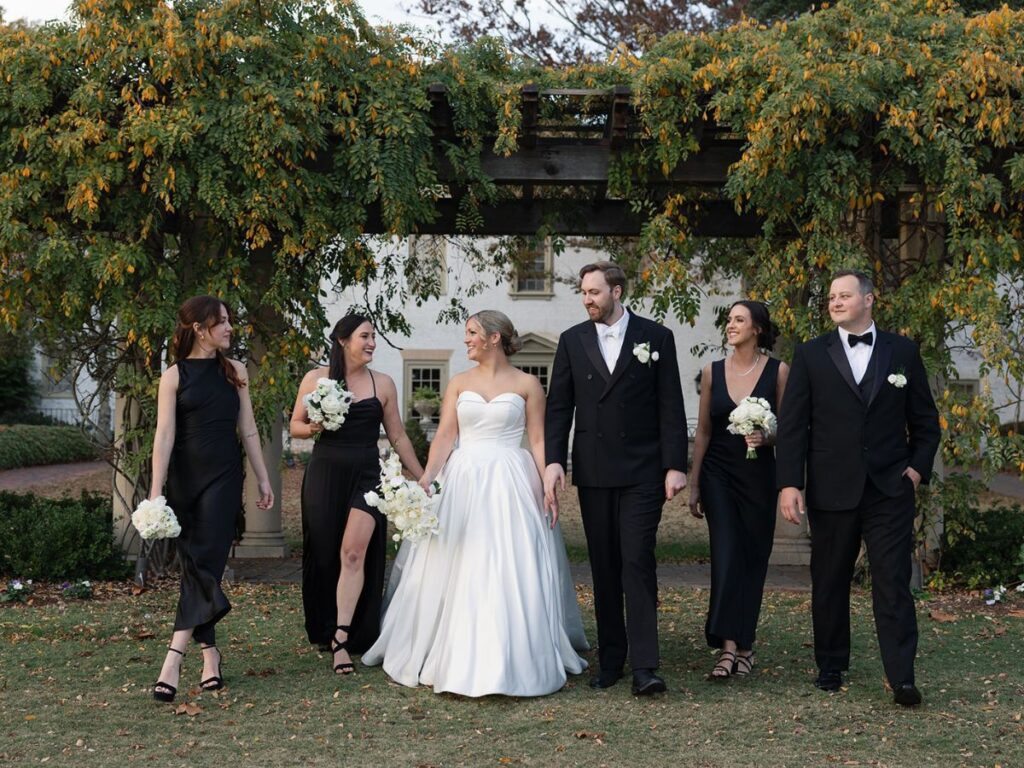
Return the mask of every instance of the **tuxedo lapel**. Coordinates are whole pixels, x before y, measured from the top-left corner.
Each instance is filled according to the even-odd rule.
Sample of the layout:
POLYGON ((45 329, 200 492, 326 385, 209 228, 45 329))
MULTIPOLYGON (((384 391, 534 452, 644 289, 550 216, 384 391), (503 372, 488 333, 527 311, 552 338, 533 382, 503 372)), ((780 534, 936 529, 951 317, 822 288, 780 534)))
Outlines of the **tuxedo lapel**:
POLYGON ((882 332, 878 332, 878 340, 875 345, 874 355, 876 359, 873 361, 875 376, 872 388, 868 402, 869 407, 874 400, 880 390, 883 382, 887 381, 888 377, 888 371, 892 355, 892 347, 891 342, 882 332))
POLYGON ((625 336, 618 359, 604 390, 602 397, 607 394, 623 374, 633 358, 632 350, 635 344, 640 342, 642 335, 640 319, 633 313, 628 322, 625 336))
POLYGON ((597 369, 599 373, 607 382, 609 375, 608 367, 600 350, 596 326, 594 323, 590 323, 588 327, 583 330, 582 335, 582 345, 588 357, 597 369))
POLYGON ((853 376, 853 373, 841 341, 838 331, 833 331, 828 338, 827 344, 829 354, 841 375, 858 399, 862 399, 861 393, 853 376))

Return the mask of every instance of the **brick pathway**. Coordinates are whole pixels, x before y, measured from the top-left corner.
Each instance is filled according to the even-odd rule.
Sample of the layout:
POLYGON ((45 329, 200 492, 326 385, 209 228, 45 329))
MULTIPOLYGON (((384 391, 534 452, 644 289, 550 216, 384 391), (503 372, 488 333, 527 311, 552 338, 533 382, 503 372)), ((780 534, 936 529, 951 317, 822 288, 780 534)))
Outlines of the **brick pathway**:
POLYGON ((101 461, 95 461, 30 467, 0 471, 0 490, 20 490, 43 486, 54 486, 83 475, 87 475, 109 467, 108 463, 101 461))

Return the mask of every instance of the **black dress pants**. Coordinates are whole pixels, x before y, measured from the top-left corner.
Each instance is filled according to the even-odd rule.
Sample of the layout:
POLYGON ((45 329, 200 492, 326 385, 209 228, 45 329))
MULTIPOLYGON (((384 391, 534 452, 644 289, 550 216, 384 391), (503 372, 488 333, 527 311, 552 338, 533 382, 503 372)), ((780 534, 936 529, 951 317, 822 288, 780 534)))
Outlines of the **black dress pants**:
POLYGON ((639 485, 617 488, 578 487, 578 492, 593 578, 600 664, 601 670, 622 670, 628 655, 632 669, 656 669, 660 663, 657 622, 657 603, 658 595, 655 554, 656 536, 665 499, 663 483, 646 483, 639 485))
POLYGON ((811 539, 812 612, 815 655, 818 668, 825 671, 848 670, 850 654, 850 584, 862 537, 866 545, 872 584, 872 601, 877 635, 885 672, 891 685, 914 684, 914 666, 918 637, 915 607, 910 588, 914 520, 916 515, 915 492, 912 482, 905 477, 903 493, 898 497, 887 497, 868 479, 859 505, 851 510, 834 511, 808 510, 811 539))

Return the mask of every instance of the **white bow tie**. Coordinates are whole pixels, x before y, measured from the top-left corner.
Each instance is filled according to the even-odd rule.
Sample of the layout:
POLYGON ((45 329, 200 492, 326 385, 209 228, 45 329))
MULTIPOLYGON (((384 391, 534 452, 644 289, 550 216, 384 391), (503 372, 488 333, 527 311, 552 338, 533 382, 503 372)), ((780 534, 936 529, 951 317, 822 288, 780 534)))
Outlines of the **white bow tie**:
POLYGON ((618 329, 613 327, 609 327, 601 330, 600 333, 602 340, 615 340, 618 336, 618 329))

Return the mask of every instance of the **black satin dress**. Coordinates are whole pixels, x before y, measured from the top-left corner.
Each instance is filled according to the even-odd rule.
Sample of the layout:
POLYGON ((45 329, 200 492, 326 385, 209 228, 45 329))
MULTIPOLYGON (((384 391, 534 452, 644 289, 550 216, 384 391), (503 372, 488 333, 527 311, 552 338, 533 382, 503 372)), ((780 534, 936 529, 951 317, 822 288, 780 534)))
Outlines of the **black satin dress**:
MULTIPOLYGON (((725 378, 724 359, 712 363, 711 408, 712 435, 700 471, 700 497, 709 528, 711 559, 711 594, 705 632, 708 645, 720 649, 725 639, 735 640, 740 650, 752 649, 754 643, 769 559, 772 548, 776 517, 775 457, 773 446, 758 447, 756 459, 747 459, 745 438, 728 432, 728 416, 736 406, 729 396, 725 378)), ((750 396, 765 398, 777 415, 777 384, 779 361, 770 357, 750 396)))
POLYGON ((359 509, 373 516, 376 524, 364 561, 364 585, 350 625, 348 648, 352 653, 362 653, 374 643, 379 635, 384 583, 387 527, 385 517, 376 509, 366 504, 363 494, 378 488, 380 471, 378 443, 384 408, 377 396, 374 382, 373 396, 352 403, 345 421, 338 430, 321 432, 304 475, 302 491, 303 563, 302 590, 306 632, 310 643, 320 646, 328 645, 334 635, 337 622, 337 588, 340 575, 341 544, 351 508, 359 509))
POLYGON ((193 637, 202 644, 215 644, 215 625, 230 609, 230 604, 221 588, 221 580, 236 530, 236 519, 242 508, 242 455, 236 431, 240 404, 237 388, 228 381, 218 359, 183 359, 176 363, 179 375, 176 406, 175 440, 169 465, 166 496, 179 521, 182 530, 177 542, 181 570, 180 595, 174 630, 194 628, 193 637))

